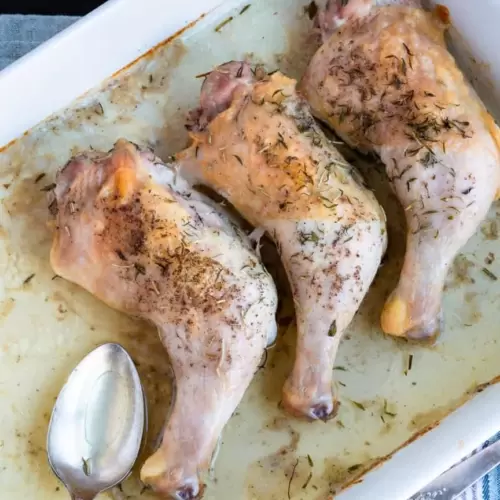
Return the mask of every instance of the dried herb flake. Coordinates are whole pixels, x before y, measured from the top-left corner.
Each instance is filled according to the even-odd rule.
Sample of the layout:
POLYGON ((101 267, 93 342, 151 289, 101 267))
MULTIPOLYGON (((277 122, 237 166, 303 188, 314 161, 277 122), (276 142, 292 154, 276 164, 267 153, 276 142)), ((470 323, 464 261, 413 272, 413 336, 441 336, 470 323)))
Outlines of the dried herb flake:
POLYGON ((251 6, 251 4, 248 4, 244 6, 239 13, 239 15, 241 15, 245 13, 251 6))
POLYGON ((494 281, 498 280, 497 276, 488 269, 486 268, 482 268, 482 272, 489 278, 494 281))
POLYGON ((90 459, 84 459, 82 456, 82 469, 85 476, 90 476, 91 474, 90 463, 90 459))
POLYGON ((35 273, 34 273, 30 275, 24 280, 23 285, 25 285, 29 284, 31 280, 35 277, 35 273))
POLYGON ((331 325, 328 331, 328 337, 333 337, 336 335, 337 331, 337 329, 336 320, 334 320, 331 325))
POLYGON ((233 16, 231 16, 229 17, 217 25, 214 31, 219 33, 222 29, 234 19, 233 16))
POLYGON ((309 484, 311 480, 313 475, 312 472, 310 472, 306 481, 302 487, 302 489, 306 489, 309 484))
POLYGON ((363 411, 367 411, 366 410, 363 404, 360 403, 355 401, 351 400, 351 403, 359 409, 363 411))
POLYGON ((384 404, 383 413, 386 415, 393 417, 394 417, 398 414, 396 412, 391 409, 393 408, 389 408, 389 404, 388 404, 387 400, 384 400, 384 404))
POLYGON ((291 485, 295 474, 296 468, 299 462, 299 460, 298 458, 294 465, 292 471, 288 485, 288 489, 287 491, 289 500, 291 499, 291 485))

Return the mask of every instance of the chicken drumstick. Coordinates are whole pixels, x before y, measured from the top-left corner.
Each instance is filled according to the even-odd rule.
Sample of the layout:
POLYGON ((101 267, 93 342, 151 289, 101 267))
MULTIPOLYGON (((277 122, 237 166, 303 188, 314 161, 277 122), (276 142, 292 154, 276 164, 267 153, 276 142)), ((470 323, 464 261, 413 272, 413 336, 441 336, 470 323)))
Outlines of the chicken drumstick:
POLYGON ((198 475, 208 469, 220 434, 243 395, 257 369, 266 345, 274 340, 276 333, 275 312, 278 299, 274 284, 254 253, 245 235, 211 202, 197 193, 149 151, 141 150, 130 142, 119 140, 110 153, 89 152, 73 159, 58 173, 55 191, 57 228, 51 253, 51 263, 57 274, 81 286, 114 308, 150 321, 156 326, 170 357, 176 380, 176 393, 173 410, 165 428, 161 447, 145 462, 140 477, 160 493, 184 500, 198 498, 204 490, 198 475))
POLYGON ((332 389, 332 368, 342 334, 350 323, 375 275, 386 246, 385 215, 371 192, 362 186, 354 171, 324 135, 315 122, 305 101, 297 94, 294 81, 281 74, 254 74, 247 63, 231 62, 220 66, 206 78, 201 93, 201 106, 191 114, 191 147, 177 156, 182 172, 193 180, 209 186, 227 199, 255 227, 267 231, 276 244, 291 284, 297 316, 298 341, 294 367, 284 386, 283 404, 291 413, 313 419, 327 419, 334 415, 336 407, 332 389))
POLYGON ((398 286, 387 301, 382 314, 382 329, 389 334, 417 339, 434 337, 439 332, 441 321, 441 301, 446 274, 456 254, 474 233, 494 200, 500 184, 499 134, 495 123, 461 73, 445 45, 443 23, 436 15, 419 8, 416 0, 378 1, 374 8, 371 0, 330 1, 325 11, 319 12, 318 21, 326 41, 313 58, 300 86, 316 116, 327 124, 352 146, 364 152, 374 152, 380 156, 396 194, 405 209, 408 229, 406 255, 398 286))

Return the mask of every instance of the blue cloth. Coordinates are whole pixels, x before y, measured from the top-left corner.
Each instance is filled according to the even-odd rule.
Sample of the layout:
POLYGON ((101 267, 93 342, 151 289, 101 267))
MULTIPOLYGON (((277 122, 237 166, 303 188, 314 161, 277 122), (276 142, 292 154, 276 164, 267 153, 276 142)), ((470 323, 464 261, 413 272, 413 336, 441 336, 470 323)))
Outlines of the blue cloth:
POLYGON ((0 70, 8 65, 57 33, 76 21, 79 17, 65 16, 17 15, 0 15, 0 70))
MULTIPOLYGON (((461 500, 500 500, 500 466, 499 466, 470 488, 462 495, 460 497, 461 500)), ((480 449, 483 449, 494 442, 500 440, 500 432, 492 438, 484 443, 480 449)))
MULTIPOLYGON (((74 22, 79 18, 69 16, 5 15, 0 17, 0 70, 74 22)), ((461 500, 500 500, 500 467, 498 467, 461 496, 461 500)), ((489 444, 500 439, 500 433, 484 444, 483 448, 489 444)))

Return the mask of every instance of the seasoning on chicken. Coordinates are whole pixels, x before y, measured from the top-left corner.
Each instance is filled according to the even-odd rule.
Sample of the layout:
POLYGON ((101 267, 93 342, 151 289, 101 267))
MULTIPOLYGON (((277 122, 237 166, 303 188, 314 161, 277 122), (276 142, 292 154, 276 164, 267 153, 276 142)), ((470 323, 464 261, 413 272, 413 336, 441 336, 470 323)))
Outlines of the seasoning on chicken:
MULTIPOLYGON (((388 177, 406 213, 407 227, 406 256, 398 285, 386 302, 381 321, 383 330, 389 334, 419 339, 435 337, 441 326, 441 302, 445 278, 454 257, 475 231, 495 198, 500 182, 499 134, 496 125, 460 71, 445 45, 442 17, 415 7, 419 2, 406 0, 403 5, 385 5, 372 7, 372 0, 329 1, 329 5, 317 18, 326 40, 313 58, 300 86, 316 115, 352 146, 364 152, 376 152, 385 164, 388 177)), ((397 2, 386 1, 377 3, 392 4, 397 2)))
POLYGON ((265 348, 276 336, 275 314, 277 299, 274 283, 252 250, 246 236, 209 200, 197 193, 149 151, 143 150, 124 140, 119 140, 110 153, 89 152, 73 159, 58 173, 55 204, 57 228, 51 253, 51 263, 57 274, 81 286, 115 309, 146 319, 156 325, 173 367, 176 380, 176 395, 160 448, 145 462, 140 477, 160 493, 184 500, 198 498, 204 490, 199 475, 206 472, 223 428, 237 406, 257 369, 265 348))
POLYGON ((375 275, 386 246, 385 215, 371 192, 363 186, 351 165, 346 162, 316 124, 305 101, 295 91, 296 82, 279 73, 271 75, 259 70, 253 73, 249 65, 241 62, 230 62, 219 67, 206 78, 201 93, 201 106, 190 115, 191 147, 176 156, 182 172, 196 182, 207 185, 224 197, 258 230, 267 231, 276 244, 288 276, 294 299, 297 320, 298 338, 294 367, 286 382, 283 393, 283 405, 294 415, 325 420, 335 415, 336 406, 332 388, 332 368, 342 334, 350 323, 375 275))

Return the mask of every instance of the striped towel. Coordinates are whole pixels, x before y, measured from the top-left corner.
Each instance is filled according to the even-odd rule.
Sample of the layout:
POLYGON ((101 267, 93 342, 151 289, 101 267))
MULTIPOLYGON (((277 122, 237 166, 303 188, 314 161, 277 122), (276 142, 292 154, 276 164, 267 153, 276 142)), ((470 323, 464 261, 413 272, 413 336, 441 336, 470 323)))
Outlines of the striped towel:
MULTIPOLYGON (((79 18, 68 16, 41 16, 31 15, 27 16, 17 15, 5 15, 0 17, 0 70, 74 22, 79 18)), ((498 467, 461 496, 461 500, 500 500, 500 467, 498 467)), ((495 441, 500 439, 500 433, 485 443, 482 448, 495 441)))
MULTIPOLYGON (((500 500, 500 465, 490 473, 486 475, 483 479, 475 484, 460 496, 460 500, 500 500)), ((500 440, 500 433, 499 433, 484 443, 480 449, 483 449, 496 441, 500 440)))

